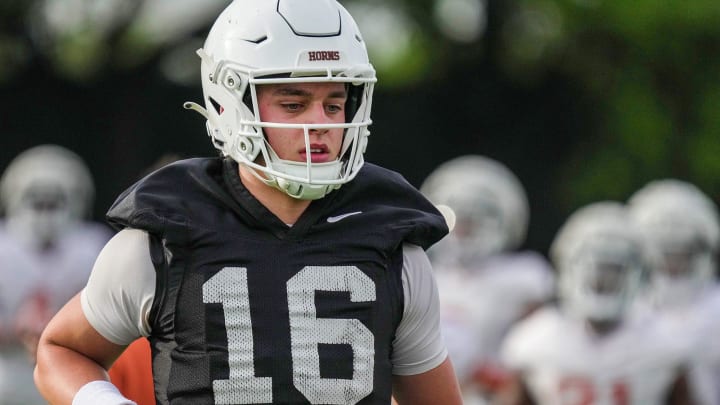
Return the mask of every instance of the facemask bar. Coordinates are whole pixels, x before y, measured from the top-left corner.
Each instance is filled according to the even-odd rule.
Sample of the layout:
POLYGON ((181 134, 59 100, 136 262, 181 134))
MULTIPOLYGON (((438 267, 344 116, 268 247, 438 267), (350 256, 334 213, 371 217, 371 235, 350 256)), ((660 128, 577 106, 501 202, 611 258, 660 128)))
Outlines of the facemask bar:
POLYGON ((208 86, 204 86, 206 111, 201 111, 192 104, 187 104, 186 108, 195 110, 206 116, 208 132, 216 148, 240 163, 253 169, 253 173, 267 184, 275 186, 297 198, 318 198, 354 178, 364 163, 363 155, 370 132, 367 128, 372 122, 369 116, 374 85, 376 81, 375 72, 371 65, 366 63, 346 68, 319 67, 302 67, 255 69, 229 61, 216 62, 201 48, 198 52, 206 68, 204 80, 209 80, 208 86), (355 111, 346 110, 346 122, 335 124, 295 124, 259 121, 256 85, 283 84, 284 83, 348 83, 348 94, 360 92, 355 111), (301 162, 281 160, 265 139, 264 128, 301 129, 304 134, 307 159, 301 162), (309 136, 311 129, 338 129, 344 129, 344 136, 338 158, 330 162, 311 163, 309 136), (349 86, 363 86, 359 91, 349 86))
POLYGON ((247 166, 262 171, 268 174, 288 180, 320 185, 335 185, 342 184, 353 179, 357 175, 357 171, 353 171, 351 162, 356 162, 356 165, 364 162, 361 149, 357 148, 348 149, 353 143, 362 142, 360 138, 368 136, 370 131, 361 132, 371 121, 360 123, 326 124, 297 124, 275 123, 255 121, 241 121, 243 125, 259 129, 266 128, 303 129, 307 159, 303 162, 296 162, 279 159, 262 135, 260 130, 256 131, 241 132, 240 135, 250 138, 256 138, 262 142, 261 153, 264 157, 265 165, 252 162, 243 162, 247 166), (311 129, 333 129, 342 128, 348 130, 345 135, 345 139, 337 160, 325 163, 312 163, 311 159, 309 133, 311 129), (321 168, 342 161, 341 176, 336 179, 322 179, 312 174, 321 168), (293 175, 276 170, 273 165, 279 161, 289 165, 298 164, 304 166, 305 175, 293 175), (343 156, 349 153, 348 158, 343 156))
MULTIPOLYGON (((260 146, 265 165, 258 164, 254 161, 245 163, 250 167, 270 175, 290 181, 305 183, 312 185, 339 185, 352 180, 363 163, 361 145, 367 142, 365 138, 370 135, 367 128, 371 123, 370 119, 362 120, 365 111, 358 110, 353 118, 358 122, 331 124, 297 124, 240 120, 240 128, 250 128, 249 132, 240 132, 240 136, 254 137, 260 146), (301 162, 281 160, 267 142, 263 134, 263 128, 303 129, 307 161, 301 162), (309 134, 311 129, 339 129, 345 129, 343 144, 336 160, 324 163, 312 163, 311 159, 309 134), (304 169, 304 175, 299 174, 300 169, 304 169)), ((258 111, 257 92, 255 84, 269 84, 307 82, 323 83, 329 81, 316 78, 301 77, 303 79, 293 78, 250 79, 250 85, 251 96, 254 111, 258 111)), ((331 80, 337 82, 347 82, 347 79, 331 80)))
POLYGON ((692 303, 694 299, 701 295, 703 290, 711 285, 714 277, 715 268, 712 250, 705 240, 689 231, 685 232, 678 225, 674 228, 669 228, 657 233, 652 240, 657 248, 658 256, 651 277, 652 295, 655 305, 662 306, 680 306, 692 303))
POLYGON ((600 245, 581 247, 576 256, 566 264, 564 280, 564 295, 572 311, 582 318, 601 321, 616 320, 620 318, 634 297, 641 282, 643 271, 642 259, 631 252, 619 250, 613 253, 616 248, 602 249, 600 245), (615 288, 608 288, 613 283, 615 288), (611 283, 609 277, 614 278, 611 283))

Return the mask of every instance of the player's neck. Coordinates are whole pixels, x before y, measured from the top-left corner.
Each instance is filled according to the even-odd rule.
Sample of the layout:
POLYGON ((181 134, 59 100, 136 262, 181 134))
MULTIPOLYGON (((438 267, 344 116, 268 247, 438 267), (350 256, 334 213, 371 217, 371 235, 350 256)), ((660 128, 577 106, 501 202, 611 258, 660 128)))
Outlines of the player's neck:
POLYGON ((267 185, 250 172, 249 169, 240 165, 239 168, 240 177, 243 184, 252 195, 271 212, 286 224, 294 224, 311 203, 311 200, 301 200, 291 197, 282 191, 273 187, 267 185))

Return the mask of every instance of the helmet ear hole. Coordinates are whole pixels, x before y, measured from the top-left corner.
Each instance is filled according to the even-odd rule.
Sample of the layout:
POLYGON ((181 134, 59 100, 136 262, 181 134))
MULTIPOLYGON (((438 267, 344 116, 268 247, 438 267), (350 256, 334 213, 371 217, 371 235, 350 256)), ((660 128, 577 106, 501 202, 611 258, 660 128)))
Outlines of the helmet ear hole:
POLYGON ((345 104, 345 110, 346 122, 348 123, 352 122, 362 101, 362 97, 364 90, 364 85, 357 86, 351 84, 347 86, 347 100, 345 104))
POLYGON ((245 92, 242 99, 243 103, 248 109, 251 115, 254 115, 255 113, 251 95, 250 91, 245 91, 245 92))
POLYGON ((214 99, 215 98, 209 97, 209 100, 210 102, 217 114, 222 114, 223 110, 224 111, 223 107, 214 99))

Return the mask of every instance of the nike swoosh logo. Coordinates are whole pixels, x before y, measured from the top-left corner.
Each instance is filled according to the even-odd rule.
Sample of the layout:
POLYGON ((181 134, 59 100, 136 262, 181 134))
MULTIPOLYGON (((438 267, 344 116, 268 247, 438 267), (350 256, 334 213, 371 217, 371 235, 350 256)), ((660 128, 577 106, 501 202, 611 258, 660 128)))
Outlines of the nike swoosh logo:
POLYGON ((352 212, 336 216, 332 216, 327 218, 327 222, 330 223, 334 223, 339 221, 350 216, 360 214, 363 212, 361 211, 355 211, 357 212, 352 212))

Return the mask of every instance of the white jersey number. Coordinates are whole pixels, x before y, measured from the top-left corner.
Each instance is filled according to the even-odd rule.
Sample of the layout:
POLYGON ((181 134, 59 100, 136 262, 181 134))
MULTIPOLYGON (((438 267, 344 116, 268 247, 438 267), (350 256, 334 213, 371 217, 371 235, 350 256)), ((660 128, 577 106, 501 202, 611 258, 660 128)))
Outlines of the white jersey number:
MULTIPOLYGON (((374 364, 374 335, 358 319, 326 319, 317 317, 315 305, 315 291, 349 292, 351 302, 370 302, 376 299, 374 282, 355 266, 306 266, 287 282, 287 291, 294 386, 313 404, 355 404, 372 392, 374 364), (319 344, 348 344, 353 350, 353 376, 351 380, 344 379, 322 378, 320 374, 319 344)), ((203 284, 203 303, 221 303, 224 311, 228 342, 229 379, 213 381, 213 390, 216 404, 255 403, 272 403, 272 377, 256 377, 254 367, 252 325, 246 268, 227 266, 203 284)))
POLYGON ((573 405, 590 405, 598 403, 606 403, 614 405, 629 405, 629 387, 622 381, 616 381, 610 382, 607 393, 594 384, 592 379, 580 377, 565 377, 559 381, 558 387, 560 394, 562 404, 573 405), (598 397, 602 394, 609 394, 611 398, 603 399, 598 397))

